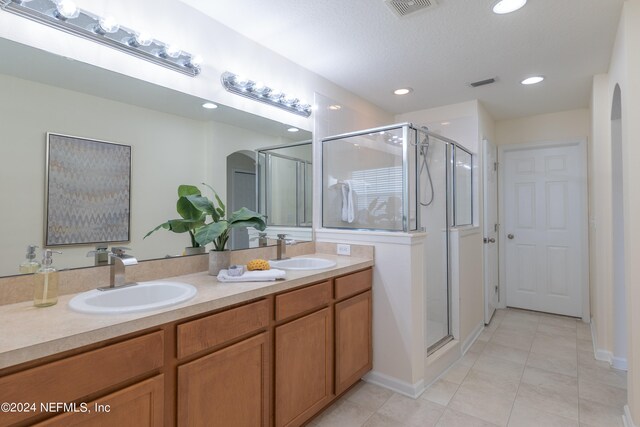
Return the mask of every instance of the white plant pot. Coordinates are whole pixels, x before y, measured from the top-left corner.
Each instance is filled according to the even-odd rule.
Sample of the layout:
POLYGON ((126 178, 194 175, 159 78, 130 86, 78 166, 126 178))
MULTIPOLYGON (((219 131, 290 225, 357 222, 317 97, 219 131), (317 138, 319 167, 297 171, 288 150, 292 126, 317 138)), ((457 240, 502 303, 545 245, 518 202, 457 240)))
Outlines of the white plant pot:
POLYGON ((230 265, 230 257, 231 253, 228 249, 223 251, 209 251, 209 275, 217 276, 220 270, 228 268, 230 265))

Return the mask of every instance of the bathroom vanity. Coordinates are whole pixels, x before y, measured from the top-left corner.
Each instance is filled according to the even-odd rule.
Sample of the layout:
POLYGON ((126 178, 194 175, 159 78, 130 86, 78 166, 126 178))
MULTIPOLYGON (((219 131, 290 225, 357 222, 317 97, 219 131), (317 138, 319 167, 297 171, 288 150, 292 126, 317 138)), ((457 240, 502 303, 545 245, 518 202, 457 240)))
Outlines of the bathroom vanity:
MULTIPOLYGON (((305 423, 353 385, 372 367, 372 290, 372 260, 339 261, 334 269, 288 273, 288 280, 268 283, 220 284, 206 272, 173 278, 198 286, 199 294, 194 300, 158 314, 139 315, 106 324, 102 315, 86 329, 96 328, 106 338, 83 346, 53 353, 54 348, 64 349, 75 336, 61 337, 50 343, 40 343, 50 355, 3 368, 0 372, 0 402, 15 402, 17 411, 0 413, 0 425, 30 425, 55 426, 107 424, 121 426, 199 425, 216 426, 298 426, 305 423)), ((93 321, 91 316, 72 313, 65 307, 58 307, 69 319, 93 321)), ((93 329, 82 333, 95 337, 100 335, 93 329)), ((20 348, 7 355, 21 358, 20 348)))

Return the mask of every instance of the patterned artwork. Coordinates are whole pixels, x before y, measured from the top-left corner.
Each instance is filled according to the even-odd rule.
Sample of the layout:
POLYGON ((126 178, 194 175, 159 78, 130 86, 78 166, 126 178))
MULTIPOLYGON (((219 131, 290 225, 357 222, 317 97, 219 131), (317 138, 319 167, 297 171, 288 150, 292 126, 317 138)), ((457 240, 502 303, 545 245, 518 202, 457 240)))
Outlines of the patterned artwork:
POLYGON ((47 137, 47 163, 45 246, 71 245, 129 241, 130 213, 131 146, 129 146, 49 133, 47 137))

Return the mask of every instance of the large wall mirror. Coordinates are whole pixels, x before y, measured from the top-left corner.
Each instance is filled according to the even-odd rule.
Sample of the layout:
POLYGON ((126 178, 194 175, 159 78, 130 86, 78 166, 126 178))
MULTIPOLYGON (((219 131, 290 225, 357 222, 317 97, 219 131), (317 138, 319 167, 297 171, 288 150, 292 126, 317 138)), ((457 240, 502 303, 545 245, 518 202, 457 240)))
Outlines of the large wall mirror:
MULTIPOLYGON (((294 144, 311 139, 311 133, 303 130, 294 134, 286 131, 290 126, 221 105, 215 110, 202 109, 204 100, 6 40, 0 38, 0 53, 4 59, 0 64, 0 190, 3 200, 0 211, 0 276, 17 275, 28 245, 44 246, 46 136, 48 132, 131 146, 130 241, 107 246, 127 246, 136 258, 144 260, 183 255, 190 242, 188 235, 159 230, 145 239, 144 235, 161 223, 179 217, 176 208, 178 185, 185 184, 198 186, 211 200, 215 195, 202 182, 215 189, 230 211, 243 207, 257 210, 256 166, 258 149, 294 144)), ((58 268, 75 268, 95 265, 96 258, 90 253, 96 245, 71 245, 63 248, 55 263, 58 268)), ((257 239, 246 230, 232 234, 230 249, 240 249, 258 245, 257 239)), ((274 175, 287 174, 290 166, 285 164, 281 170, 274 164, 274 175)), ((272 199, 272 208, 277 211, 278 199, 272 199)), ((310 214, 301 220, 308 227, 310 214)), ((279 210, 287 217, 288 205, 279 210)))

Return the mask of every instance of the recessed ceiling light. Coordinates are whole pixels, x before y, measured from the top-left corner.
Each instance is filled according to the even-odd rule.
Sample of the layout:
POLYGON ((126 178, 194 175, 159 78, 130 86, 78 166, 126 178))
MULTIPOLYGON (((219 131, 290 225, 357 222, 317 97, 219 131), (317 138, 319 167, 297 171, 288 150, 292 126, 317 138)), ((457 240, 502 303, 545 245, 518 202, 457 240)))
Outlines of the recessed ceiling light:
POLYGON ((533 76, 535 77, 530 77, 521 81, 521 84, 526 85, 531 85, 539 83, 543 81, 545 77, 541 76, 533 76))
POLYGON ((523 7, 527 2, 527 0, 500 0, 494 4, 492 9, 494 13, 499 14, 507 14, 515 11, 523 7))
POLYGON ((408 88, 401 88, 394 90, 394 94, 399 95, 405 95, 410 93, 414 90, 412 88, 408 88))
POLYGON ((452 123, 448 121, 444 121, 446 122, 441 122, 441 125, 446 126, 450 125, 452 123))
POLYGON ((335 104, 334 105, 330 105, 328 108, 331 110, 339 110, 343 107, 341 105, 335 104))
POLYGON ((207 103, 202 104, 202 107, 206 109, 214 109, 218 108, 218 105, 214 104, 216 103, 209 102, 205 102, 207 103))
POLYGON ((298 132, 299 130, 300 129, 293 127, 291 127, 286 130, 289 132, 298 132))

